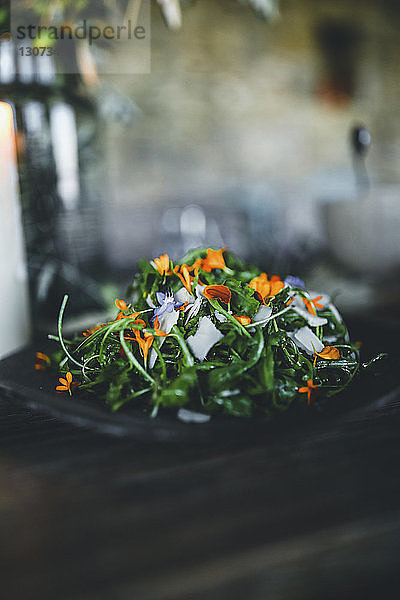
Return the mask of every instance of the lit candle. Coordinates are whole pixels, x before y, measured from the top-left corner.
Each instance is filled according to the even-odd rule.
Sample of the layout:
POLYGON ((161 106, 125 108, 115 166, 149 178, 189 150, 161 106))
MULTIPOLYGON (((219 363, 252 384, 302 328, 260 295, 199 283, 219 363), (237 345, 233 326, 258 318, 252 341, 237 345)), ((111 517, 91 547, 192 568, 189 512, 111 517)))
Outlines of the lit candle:
POLYGON ((22 231, 19 196, 14 121, 13 108, 6 102, 0 101, 0 358, 22 347, 29 340, 29 314, 27 274, 22 231))

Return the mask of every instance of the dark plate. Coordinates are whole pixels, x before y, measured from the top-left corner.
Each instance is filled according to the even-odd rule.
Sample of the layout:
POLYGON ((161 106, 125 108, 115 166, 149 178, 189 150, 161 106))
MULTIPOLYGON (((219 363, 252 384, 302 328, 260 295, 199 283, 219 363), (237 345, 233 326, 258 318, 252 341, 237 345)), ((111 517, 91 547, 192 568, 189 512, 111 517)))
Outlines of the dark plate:
MULTIPOLYGON (((169 413, 162 412, 155 419, 151 419, 141 411, 132 407, 127 407, 113 414, 103 401, 98 400, 91 394, 86 394, 82 391, 72 396, 55 393, 54 389, 58 379, 54 372, 38 372, 33 369, 36 346, 27 348, 2 360, 0 364, 0 392, 16 402, 78 426, 94 429, 106 434, 117 436, 127 436, 143 441, 186 441, 203 443, 220 440, 253 440, 261 438, 272 431, 276 433, 283 429, 318 427, 319 421, 333 418, 353 410, 373 411, 376 403, 390 402, 391 392, 398 387, 397 371, 391 365, 381 377, 368 378, 351 388, 351 391, 333 398, 322 407, 307 409, 294 407, 271 422, 249 419, 215 416, 208 422, 203 424, 192 424, 184 423, 177 419, 175 412, 169 413)), ((368 341, 369 352, 375 346, 378 352, 383 346, 372 337, 368 341)), ((39 350, 46 351, 42 343, 39 350)))

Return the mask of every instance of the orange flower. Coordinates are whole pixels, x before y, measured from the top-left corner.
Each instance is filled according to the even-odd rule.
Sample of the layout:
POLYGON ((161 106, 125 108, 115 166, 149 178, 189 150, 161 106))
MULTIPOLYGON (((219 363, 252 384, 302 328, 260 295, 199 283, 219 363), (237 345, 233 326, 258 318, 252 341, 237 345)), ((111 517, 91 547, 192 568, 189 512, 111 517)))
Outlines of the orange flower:
POLYGON ((270 287, 270 283, 266 273, 261 273, 259 276, 252 279, 249 284, 249 287, 253 289, 264 299, 268 294, 270 287))
POLYGON ((233 315, 236 320, 242 325, 248 325, 251 321, 250 317, 243 315, 233 315))
POLYGON ((220 300, 226 304, 229 304, 231 297, 231 292, 227 286, 223 285, 208 285, 203 289, 202 294, 208 299, 216 299, 220 300))
POLYGON ((59 378, 59 382, 63 385, 59 385, 55 388, 57 392, 62 392, 67 391, 71 395, 73 389, 80 385, 80 382, 74 382, 72 381, 73 377, 71 372, 67 372, 66 374, 66 378, 65 379, 61 377, 59 378))
POLYGON ((36 352, 36 360, 34 366, 35 370, 44 370, 49 366, 51 362, 49 357, 45 354, 41 352, 36 352))
MULTIPOLYGON (((196 259, 192 266, 186 265, 187 268, 189 272, 194 271, 195 275, 196 275, 203 262, 204 261, 200 258, 198 259, 196 259)), ((182 266, 184 266, 183 264, 182 266)))
POLYGON ((284 286, 284 282, 280 280, 279 276, 275 275, 272 275, 270 280, 268 279, 268 275, 264 272, 259 275, 259 276, 252 279, 249 284, 249 287, 255 290, 255 291, 259 296, 259 300, 265 304, 265 299, 274 296, 282 290, 284 286))
POLYGON ((188 266, 184 264, 180 267, 177 265, 174 269, 174 273, 179 277, 187 291, 191 294, 192 294, 192 290, 191 285, 193 281, 194 277, 189 274, 188 266), (180 272, 179 271, 180 268, 180 272))
MULTIPOLYGON (((124 339, 130 340, 137 341, 137 337, 138 333, 140 335, 141 330, 136 328, 131 330, 130 330, 134 337, 133 337, 129 335, 124 335, 124 339)), ((134 313, 130 316, 135 319, 134 322, 137 325, 142 325, 142 327, 146 327, 146 323, 143 319, 139 319, 135 318, 141 313, 134 313)))
MULTIPOLYGON (((132 329, 131 332, 134 336, 128 335, 124 335, 124 339, 129 340, 135 341, 138 343, 146 363, 148 352, 152 344, 154 339, 153 335, 140 329, 132 329)), ((141 319, 135 319, 135 324, 142 325, 143 327, 147 327, 145 321, 141 319)), ((157 333, 157 335, 161 335, 164 333, 160 331, 160 334, 157 333)), ((137 315, 140 313, 133 313, 137 315)))
POLYGON ((164 254, 159 257, 154 259, 153 263, 154 262, 158 271, 162 276, 165 275, 170 274, 170 260, 168 254, 164 254))
POLYGON ((121 311, 124 311, 128 309, 128 307, 125 301, 117 298, 116 300, 115 298, 115 304, 117 308, 121 311))
POLYGON ((201 261, 201 267, 204 271, 209 272, 213 269, 219 268, 220 269, 225 269, 226 265, 224 260, 223 253, 227 248, 223 248, 219 250, 214 250, 208 247, 207 252, 207 257, 201 261))
POLYGON ((338 349, 338 348, 331 346, 325 346, 320 353, 316 352, 315 351, 315 355, 326 360, 336 360, 340 358, 340 353, 338 349))
POLYGON ((303 387, 299 388, 298 392, 301 393, 307 393, 307 404, 310 405, 317 396, 319 392, 318 386, 314 385, 311 379, 310 378, 307 382, 307 387, 303 387))
POLYGON ((309 312, 314 316, 317 314, 315 308, 321 309, 325 307, 318 302, 318 301, 322 299, 322 296, 319 296, 315 298, 310 300, 306 298, 303 297, 303 301, 305 304, 309 312))
POLYGON ((168 334, 164 332, 159 329, 159 323, 158 316, 157 316, 154 322, 154 326, 153 327, 157 336, 166 337, 168 334))
POLYGON ((123 311, 125 311, 129 308, 124 300, 116 299, 115 300, 115 304, 116 306, 119 310, 120 311, 115 319, 115 321, 125 318, 126 315, 124 315, 123 311))
POLYGON ((144 358, 145 363, 146 363, 149 350, 152 344, 154 339, 153 335, 147 332, 143 332, 138 330, 135 330, 135 336, 140 348, 144 358))

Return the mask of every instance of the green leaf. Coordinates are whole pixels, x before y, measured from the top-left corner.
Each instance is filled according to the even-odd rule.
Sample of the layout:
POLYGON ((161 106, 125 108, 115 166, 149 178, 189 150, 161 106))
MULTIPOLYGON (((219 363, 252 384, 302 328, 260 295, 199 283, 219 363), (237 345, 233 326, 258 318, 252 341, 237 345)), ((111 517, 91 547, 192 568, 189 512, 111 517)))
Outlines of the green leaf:
POLYGON ((163 389, 162 390, 159 397, 159 404, 160 404, 166 407, 180 407, 186 405, 194 398, 198 395, 198 381, 196 369, 196 365, 191 367, 186 367, 171 384, 163 389))
POLYGON ((260 304, 258 300, 254 296, 254 290, 247 285, 249 284, 233 279, 227 279, 224 283, 230 290, 232 292, 231 307, 233 314, 240 315, 245 315, 252 318, 259 308, 260 304))

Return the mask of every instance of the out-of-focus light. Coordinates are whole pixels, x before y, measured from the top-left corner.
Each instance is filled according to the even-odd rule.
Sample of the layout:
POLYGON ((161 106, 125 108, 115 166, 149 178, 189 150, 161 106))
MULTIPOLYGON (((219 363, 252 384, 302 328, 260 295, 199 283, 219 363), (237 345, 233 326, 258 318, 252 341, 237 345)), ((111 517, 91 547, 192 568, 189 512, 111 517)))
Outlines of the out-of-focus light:
POLYGON ((14 45, 12 41, 0 41, 0 82, 4 84, 9 84, 14 80, 15 76, 15 64, 14 49, 14 45))
POLYGON ((180 4, 180 0, 157 0, 160 6, 164 17, 167 24, 169 28, 173 30, 177 30, 181 28, 182 22, 182 17, 180 4))
POLYGON ((65 207, 70 210, 74 209, 77 205, 79 197, 79 177, 78 154, 78 146, 75 116, 73 108, 69 105, 63 102, 57 102, 51 107, 50 114, 50 119, 51 135, 54 157, 57 173, 57 189, 61 199, 65 207))
POLYGON ((34 63, 34 57, 25 53, 23 55, 19 54, 18 57, 18 67, 19 79, 22 83, 27 84, 33 82, 35 78, 34 63))
POLYGON ((22 346, 28 341, 29 330, 27 276, 23 242, 20 209, 13 109, 7 102, 0 101, 0 283, 0 357, 12 352, 22 346))

